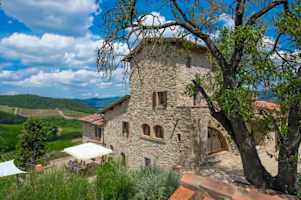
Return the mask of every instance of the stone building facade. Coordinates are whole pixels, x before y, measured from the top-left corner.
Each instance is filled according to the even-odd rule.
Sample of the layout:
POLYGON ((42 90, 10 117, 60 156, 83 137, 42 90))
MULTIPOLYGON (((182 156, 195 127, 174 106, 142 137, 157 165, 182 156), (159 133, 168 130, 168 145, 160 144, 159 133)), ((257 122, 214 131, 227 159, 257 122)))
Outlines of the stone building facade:
POLYGON ((210 115, 207 105, 201 96, 190 97, 185 92, 185 88, 197 74, 204 75, 211 72, 207 50, 203 47, 187 41, 174 39, 165 39, 159 42, 151 39, 145 39, 123 60, 129 63, 131 68, 130 81, 130 96, 126 96, 104 109, 91 120, 83 119, 83 142, 90 141, 100 143, 112 149, 116 157, 120 157, 130 168, 138 168, 142 166, 155 165, 166 169, 170 169, 179 165, 185 168, 195 168, 205 159, 207 155, 213 153, 225 150, 231 150, 225 131, 210 115), (93 120, 98 121, 98 123, 93 123, 93 120))

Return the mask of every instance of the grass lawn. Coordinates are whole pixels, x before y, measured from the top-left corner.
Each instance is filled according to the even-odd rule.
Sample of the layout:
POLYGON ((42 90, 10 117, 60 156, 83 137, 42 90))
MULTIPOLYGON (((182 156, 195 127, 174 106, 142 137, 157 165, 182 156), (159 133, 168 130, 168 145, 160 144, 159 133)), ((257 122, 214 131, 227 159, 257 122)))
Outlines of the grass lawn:
POLYGON ((0 124, 0 152, 6 152, 15 150, 15 147, 17 143, 19 138, 18 135, 21 133, 23 124, 0 124))

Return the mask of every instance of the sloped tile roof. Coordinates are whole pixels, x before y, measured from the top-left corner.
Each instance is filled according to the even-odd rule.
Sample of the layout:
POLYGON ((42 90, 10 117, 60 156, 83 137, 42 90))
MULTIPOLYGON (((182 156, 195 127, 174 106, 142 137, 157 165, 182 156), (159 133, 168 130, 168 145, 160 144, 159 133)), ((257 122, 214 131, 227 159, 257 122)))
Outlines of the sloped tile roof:
POLYGON ((256 108, 259 109, 265 109, 273 111, 280 111, 280 106, 281 105, 270 102, 266 101, 256 101, 255 104, 256 108))
POLYGON ((80 121, 87 122, 94 125, 100 126, 104 124, 104 119, 102 115, 98 114, 93 114, 91 115, 85 116, 79 119, 80 121))
POLYGON ((126 101, 130 99, 130 95, 127 95, 120 98, 120 99, 114 102, 108 106, 104 108, 99 112, 102 113, 103 113, 103 114, 110 110, 111 110, 116 106, 121 104, 126 101))

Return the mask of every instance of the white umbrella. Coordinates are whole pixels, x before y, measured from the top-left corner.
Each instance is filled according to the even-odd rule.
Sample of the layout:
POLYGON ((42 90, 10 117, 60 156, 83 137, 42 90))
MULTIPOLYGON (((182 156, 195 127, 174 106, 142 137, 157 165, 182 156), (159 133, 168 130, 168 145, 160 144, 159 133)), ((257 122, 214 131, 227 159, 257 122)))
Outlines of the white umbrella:
POLYGON ((93 143, 86 143, 78 145, 72 147, 66 148, 62 151, 69 154, 75 158, 79 160, 88 160, 106 155, 112 153, 112 150, 104 147, 100 145, 93 143))
POLYGON ((9 160, 11 161, 7 161, 0 163, 0 177, 15 175, 24 173, 27 173, 17 168, 14 163, 14 160, 9 160))

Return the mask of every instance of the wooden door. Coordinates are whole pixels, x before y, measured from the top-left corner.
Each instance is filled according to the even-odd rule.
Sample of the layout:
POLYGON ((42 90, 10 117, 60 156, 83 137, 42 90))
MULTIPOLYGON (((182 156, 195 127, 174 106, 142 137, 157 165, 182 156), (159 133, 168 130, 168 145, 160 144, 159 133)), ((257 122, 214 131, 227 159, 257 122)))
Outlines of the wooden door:
POLYGON ((221 133, 219 133, 216 129, 210 128, 208 128, 208 142, 207 146, 208 154, 216 153, 222 151, 227 150, 226 143, 221 133))

